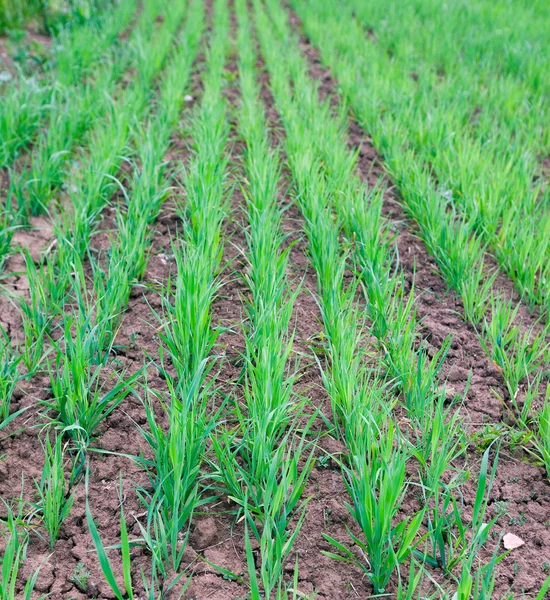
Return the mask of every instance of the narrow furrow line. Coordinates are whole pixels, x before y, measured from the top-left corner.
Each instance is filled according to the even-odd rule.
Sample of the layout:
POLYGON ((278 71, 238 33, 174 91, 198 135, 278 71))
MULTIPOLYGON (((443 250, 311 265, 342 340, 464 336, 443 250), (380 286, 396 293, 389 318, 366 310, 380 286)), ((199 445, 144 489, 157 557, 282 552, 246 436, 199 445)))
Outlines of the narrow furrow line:
MULTIPOLYGON (((151 557, 147 562, 147 579, 162 598, 171 588, 177 594, 188 590, 187 570, 192 562, 193 550, 189 544, 195 513, 211 499, 203 484, 203 468, 209 438, 220 414, 214 404, 218 388, 216 346, 220 331, 213 319, 213 304, 220 287, 219 272, 224 243, 222 228, 227 212, 226 200, 227 140, 229 131, 224 98, 221 93, 228 43, 229 14, 225 0, 215 0, 213 8, 211 42, 206 61, 202 97, 191 118, 190 136, 193 142, 188 162, 183 166, 181 190, 176 195, 176 208, 183 226, 175 235, 173 247, 177 272, 162 290, 162 308, 151 315, 158 324, 160 346, 155 351, 150 371, 159 373, 165 382, 164 386, 149 386, 147 375, 143 388, 143 406, 147 422, 137 428, 148 448, 144 455, 131 458, 147 475, 148 483, 138 487, 137 492, 145 513, 138 517, 138 538, 135 542, 151 557)), ((133 565, 133 577, 124 583, 126 593, 140 593, 141 585, 137 565, 133 565)), ((116 561, 103 570, 106 577, 117 572, 116 561)), ((124 525, 120 530, 123 541, 126 531, 124 525)))
MULTIPOLYGON (((297 293, 292 321, 294 329, 293 349, 298 361, 299 373, 294 386, 299 398, 304 399, 302 423, 306 423, 310 415, 315 415, 308 438, 314 442, 316 459, 315 467, 309 476, 303 494, 308 502, 304 522, 294 545, 299 558, 298 589, 308 597, 317 594, 320 598, 355 597, 357 593, 368 593, 368 582, 354 565, 336 563, 322 552, 330 549, 323 535, 325 531, 338 538, 346 536, 346 527, 354 528, 345 505, 346 488, 338 469, 338 461, 345 449, 344 443, 334 437, 334 429, 327 417, 331 412, 331 399, 324 385, 319 365, 326 367, 328 359, 322 312, 319 304, 317 275, 309 256, 306 220, 297 201, 297 190, 286 153, 285 141, 286 133, 270 89, 270 74, 260 54, 257 64, 264 107, 269 124, 271 142, 280 152, 283 184, 278 203, 283 212, 282 227, 285 237, 284 248, 289 250, 288 271, 291 289, 297 293)), ((344 276, 349 284, 350 274, 348 268, 344 276)), ((290 563, 286 569, 295 569, 290 563)))

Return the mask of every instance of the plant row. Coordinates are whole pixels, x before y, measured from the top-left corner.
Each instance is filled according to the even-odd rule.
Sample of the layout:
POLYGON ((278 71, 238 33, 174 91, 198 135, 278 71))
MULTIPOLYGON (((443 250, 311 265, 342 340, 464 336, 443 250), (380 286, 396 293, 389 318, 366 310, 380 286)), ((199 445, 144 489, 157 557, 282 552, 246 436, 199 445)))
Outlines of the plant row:
MULTIPOLYGON (((228 50, 229 13, 225 0, 215 0, 212 18, 212 28, 203 81, 202 99, 190 118, 189 136, 192 141, 189 158, 180 172, 176 208, 181 220, 181 229, 173 243, 176 272, 162 292, 162 311, 154 313, 158 320, 161 346, 152 366, 166 381, 166 390, 151 389, 145 380, 143 401, 148 426, 138 429, 152 452, 152 458, 134 457, 135 462, 149 473, 149 485, 136 491, 146 510, 145 523, 140 523, 140 538, 129 540, 126 525, 121 515, 121 548, 125 575, 123 588, 116 581, 116 570, 109 561, 88 509, 88 520, 99 556, 106 556, 101 568, 116 598, 133 598, 145 584, 148 598, 163 598, 173 587, 183 594, 190 583, 186 576, 184 556, 195 512, 213 498, 206 494, 203 483, 207 443, 219 417, 219 407, 214 406, 216 387, 215 373, 216 359, 213 353, 220 330, 212 321, 212 307, 220 286, 218 277, 223 249, 222 226, 227 210, 227 160, 225 156, 229 127, 222 90, 226 57, 228 50), (131 574, 130 547, 143 546, 151 556, 151 571, 147 575, 131 574)), ((202 10, 201 2, 194 2, 195 10, 202 10)))

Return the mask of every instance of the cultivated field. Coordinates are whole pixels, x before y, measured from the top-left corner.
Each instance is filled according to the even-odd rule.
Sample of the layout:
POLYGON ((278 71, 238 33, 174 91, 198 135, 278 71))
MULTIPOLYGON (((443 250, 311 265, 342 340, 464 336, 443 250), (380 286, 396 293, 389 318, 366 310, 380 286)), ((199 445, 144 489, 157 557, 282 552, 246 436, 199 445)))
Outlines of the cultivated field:
POLYGON ((0 600, 30 599, 337 599, 550 599, 550 25, 547 0, 99 0, 19 4, 0 0, 0 457, 0 600))

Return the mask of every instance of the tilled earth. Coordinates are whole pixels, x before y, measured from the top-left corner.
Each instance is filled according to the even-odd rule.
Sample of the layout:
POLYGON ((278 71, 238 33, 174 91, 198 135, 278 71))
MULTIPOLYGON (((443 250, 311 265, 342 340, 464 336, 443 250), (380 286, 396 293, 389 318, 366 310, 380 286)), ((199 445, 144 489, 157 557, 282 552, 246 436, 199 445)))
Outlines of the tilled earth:
MULTIPOLYGON (((383 211, 395 228, 400 261, 410 287, 414 282, 422 342, 435 353, 449 334, 454 339, 443 369, 449 386, 459 394, 469 385, 464 404, 461 408, 472 436, 488 425, 506 420, 506 409, 490 390, 505 394, 501 375, 485 355, 473 328, 463 320, 461 303, 440 278, 435 263, 415 233, 415 226, 407 217, 368 136, 349 115, 349 147, 359 149, 358 173, 372 185, 381 177, 386 178, 387 189, 383 211)), ((494 598, 499 598, 511 588, 518 597, 534 597, 545 579, 550 558, 550 486, 544 470, 527 462, 523 453, 502 447, 488 514, 503 513, 481 558, 489 558, 501 533, 513 532, 526 542, 499 563, 494 598)), ((313 470, 303 497, 310 498, 307 515, 294 549, 299 555, 299 590, 326 599, 367 598, 373 589, 359 569, 324 556, 322 550, 330 550, 321 533, 345 540, 347 527, 355 529, 346 507, 347 493, 336 463, 322 463, 313 470)), ((144 514, 135 492, 136 485, 147 486, 147 477, 125 454, 149 453, 148 446, 135 429, 146 423, 139 386, 103 424, 94 447, 105 452, 89 452, 89 496, 91 509, 105 543, 116 544, 119 533, 119 482, 122 474, 125 510, 132 533, 140 534, 136 522, 144 514)), ((85 490, 83 481, 76 484, 74 504, 53 550, 33 533, 21 579, 20 595, 25 576, 40 566, 35 592, 57 599, 114 598, 101 574, 85 519, 85 490)), ((235 523, 223 497, 196 513, 185 561, 192 578, 184 598, 228 600, 247 597, 247 586, 222 574, 213 564, 244 577, 246 570, 243 523, 235 523)), ((143 366, 149 356, 156 357, 159 345, 158 332, 151 308, 161 310, 159 290, 176 268, 171 245, 181 224, 172 199, 168 199, 155 226, 149 263, 143 285, 135 287, 117 339, 119 368, 133 372, 143 366)), ((290 197, 290 173, 283 168, 279 200, 285 208, 283 226, 291 246, 289 276, 294 285, 302 286, 294 307, 295 347, 300 356, 299 392, 307 397, 312 407, 330 409, 310 343, 321 332, 321 317, 314 297, 317 282, 307 256, 300 212, 290 197)), ((241 327, 246 289, 239 274, 244 268, 244 200, 237 184, 232 197, 230 215, 225 227, 224 285, 214 307, 214 321, 230 329, 220 337, 221 370, 218 377, 225 392, 239 395, 240 357, 244 344, 241 327)), ((24 498, 33 499, 34 483, 42 473, 43 454, 39 439, 41 419, 39 401, 50 397, 49 377, 44 372, 21 384, 12 402, 13 409, 32 406, 3 433, 0 450, 4 457, 0 465, 0 497, 8 501, 20 494, 24 474, 24 498)), ((200 75, 205 63, 203 54, 195 63, 195 73, 182 116, 180 131, 174 135, 166 159, 171 170, 188 159, 187 123, 192 109, 201 96, 200 75)), ((243 177, 242 146, 236 132, 239 89, 235 55, 230 56, 226 94, 233 129, 230 147, 230 180, 237 182, 243 177)), ((320 98, 330 98, 335 107, 339 102, 336 84, 307 39, 301 36, 301 48, 310 63, 311 75, 320 81, 320 98)), ((273 144, 281 144, 284 134, 270 91, 268 76, 260 59, 257 66, 273 144)), ((16 235, 17 242, 30 248, 37 263, 53 237, 47 219, 36 222, 37 229, 16 235)), ((472 476, 463 488, 465 515, 472 509, 481 454, 472 442, 465 459, 472 476)), ((6 295, 0 299, 0 322, 14 341, 22 338, 21 321, 13 304, 6 295)), ((109 249, 109 236, 116 234, 113 208, 109 208, 93 244, 99 252, 109 249)), ((320 435, 318 455, 342 451, 341 444, 329 436, 320 418, 314 427, 320 435)), ((23 274, 6 279, 4 283, 12 293, 27 294, 28 282, 23 274)), ((166 384, 154 369, 149 369, 148 386, 163 390, 166 384)), ((411 492, 402 506, 405 514, 419 507, 419 499, 411 492)), ((135 569, 148 563, 146 554, 135 548, 135 569)), ((19 256, 13 256, 6 271, 20 271, 21 263, 19 256)), ((497 284, 511 293, 511 283, 503 278, 497 284)), ((299 20, 291 13, 291 24, 300 32, 299 20)), ((286 566, 290 580, 295 559, 286 566)), ((528 323, 535 318, 526 311, 522 316, 528 323)), ((443 583, 440 573, 432 572, 434 579, 443 583)), ((397 581, 392 579, 390 594, 395 592, 397 581)))

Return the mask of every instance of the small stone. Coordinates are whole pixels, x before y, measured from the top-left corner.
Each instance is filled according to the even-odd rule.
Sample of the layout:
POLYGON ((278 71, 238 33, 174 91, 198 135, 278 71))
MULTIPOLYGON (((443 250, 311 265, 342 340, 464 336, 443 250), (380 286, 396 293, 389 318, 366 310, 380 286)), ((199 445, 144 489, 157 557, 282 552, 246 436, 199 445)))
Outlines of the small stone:
POLYGON ((506 550, 512 550, 520 547, 524 545, 525 543, 521 538, 511 533, 507 533, 503 538, 503 544, 506 550))
POLYGON ((159 253, 158 256, 161 262, 166 265, 173 261, 174 260, 174 256, 173 254, 169 255, 164 253, 159 253))
POLYGON ((189 95, 185 95, 184 97, 184 101, 186 102, 190 102, 194 100, 193 96, 189 95))

